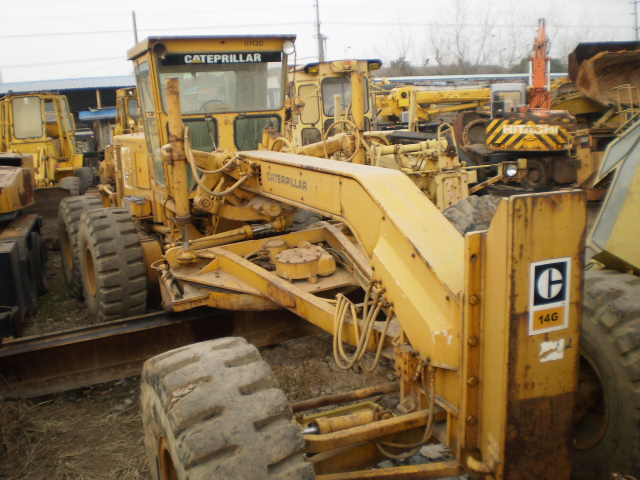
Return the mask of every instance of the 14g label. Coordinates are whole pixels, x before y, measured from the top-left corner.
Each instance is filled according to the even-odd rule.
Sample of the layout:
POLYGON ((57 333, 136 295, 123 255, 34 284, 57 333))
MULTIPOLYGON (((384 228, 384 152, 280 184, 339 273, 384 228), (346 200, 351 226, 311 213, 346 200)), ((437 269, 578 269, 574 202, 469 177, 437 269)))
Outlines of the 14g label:
POLYGON ((569 316, 568 308, 569 304, 570 276, 571 259, 567 257, 547 260, 532 263, 530 269, 529 334, 534 335, 567 328, 569 316))

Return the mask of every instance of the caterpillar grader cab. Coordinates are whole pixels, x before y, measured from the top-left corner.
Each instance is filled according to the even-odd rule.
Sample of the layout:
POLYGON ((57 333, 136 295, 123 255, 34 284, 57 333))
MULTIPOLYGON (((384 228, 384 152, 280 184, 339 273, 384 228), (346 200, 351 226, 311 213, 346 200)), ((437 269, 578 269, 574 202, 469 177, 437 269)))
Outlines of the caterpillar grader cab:
MULTIPOLYGON (((138 97, 136 88, 127 87, 116 90, 116 124, 113 132, 113 136, 136 133, 141 133, 143 129, 138 97)), ((100 183, 115 186, 115 167, 114 150, 113 145, 106 145, 104 153, 104 160, 100 162, 99 169, 100 183)))
MULTIPOLYGON (((291 134, 293 143, 303 146, 321 141, 324 135, 333 124, 340 121, 342 117, 348 115, 352 97, 352 78, 353 73, 362 75, 361 90, 361 95, 364 100, 364 130, 370 130, 372 121, 375 116, 375 105, 371 101, 368 78, 370 72, 379 69, 382 65, 381 60, 371 59, 354 59, 312 63, 299 67, 292 68, 289 74, 292 104, 292 117, 291 134)), ((332 133, 340 132, 332 129, 332 133)))
POLYGON ((75 144, 75 124, 69 109, 67 99, 64 95, 44 93, 10 94, 0 100, 2 131, 2 151, 11 153, 28 154, 33 155, 34 171, 34 184, 37 189, 60 185, 76 195, 91 186, 92 178, 92 170, 83 164, 83 155, 77 152, 75 144))
MULTIPOLYGON (((293 36, 266 36, 246 37, 218 36, 214 37, 153 37, 141 42, 129 51, 129 57, 134 63, 143 130, 115 136, 113 148, 114 185, 104 184, 99 187, 105 205, 122 209, 119 217, 104 219, 118 232, 139 231, 144 238, 144 254, 148 264, 158 258, 164 247, 183 238, 192 240, 267 218, 262 211, 272 208, 268 202, 252 203, 250 208, 243 208, 250 199, 232 193, 239 185, 228 192, 213 184, 202 184, 208 191, 217 192, 213 197, 195 198, 195 185, 202 173, 196 164, 191 165, 189 173, 175 172, 161 147, 169 143, 166 78, 179 78, 183 102, 182 120, 190 131, 190 147, 202 153, 222 149, 230 151, 258 148, 265 127, 280 133, 284 130, 287 53, 293 52, 293 36), (196 222, 185 222, 191 211, 177 211, 175 202, 168 193, 178 184, 187 192, 196 222), (221 220, 211 213, 220 210, 237 212, 237 217, 221 220)), ((72 295, 86 299, 92 313, 102 320, 118 318, 127 313, 134 314, 145 310, 146 286, 145 271, 122 258, 124 275, 137 280, 136 286, 107 295, 101 285, 83 282, 92 276, 80 274, 80 262, 91 257, 79 254, 80 215, 102 204, 99 197, 80 197, 61 202, 59 218, 65 278, 72 295), (133 294, 135 301, 127 300, 133 294)), ((84 269, 110 268, 110 262, 103 264, 86 263, 84 269)), ((151 285, 158 282, 152 269, 146 272, 151 285)), ((112 231, 104 231, 111 241, 117 241, 112 231)), ((289 208, 282 214, 293 215, 294 208, 289 208)))
POLYGON ((114 129, 113 135, 118 135, 142 131, 142 120, 137 92, 137 89, 129 87, 116 90, 116 125, 114 129))

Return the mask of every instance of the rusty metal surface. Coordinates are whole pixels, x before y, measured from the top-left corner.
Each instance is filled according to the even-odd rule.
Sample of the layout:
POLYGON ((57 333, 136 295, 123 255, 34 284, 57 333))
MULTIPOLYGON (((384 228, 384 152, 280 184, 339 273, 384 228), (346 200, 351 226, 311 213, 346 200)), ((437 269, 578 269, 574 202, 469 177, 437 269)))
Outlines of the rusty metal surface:
POLYGON ((398 391, 399 387, 398 382, 392 382, 378 386, 369 387, 339 394, 323 396, 298 402, 292 405, 293 412, 300 412, 334 404, 350 402, 393 392, 398 391))
POLYGON ((549 480, 570 478, 572 441, 571 436, 565 433, 572 430, 573 420, 574 394, 571 392, 551 397, 512 401, 508 406, 508 420, 511 427, 507 436, 505 471, 504 478, 515 479, 533 478, 541 480, 549 480), (553 454, 553 468, 549 469, 550 454, 553 454), (541 442, 545 445, 545 449, 538 448, 541 442), (548 429, 549 424, 554 425, 555 429, 548 429))
MULTIPOLYGON (((388 468, 321 475, 317 476, 317 480, 354 480, 358 479, 377 480, 389 479, 398 480, 408 480, 436 478, 457 475, 463 472, 456 460, 443 461, 425 464, 404 466, 388 468)), ((522 477, 525 478, 535 478, 533 477, 522 477)))
POLYGON ((300 325, 300 320, 285 312, 273 312, 268 315, 251 314, 245 313, 237 315, 227 312, 203 308, 179 314, 152 313, 137 317, 109 322, 98 325, 8 341, 0 345, 0 398, 26 398, 73 389, 139 374, 143 363, 147 358, 165 351, 195 342, 226 336, 243 336, 259 347, 311 332, 307 325, 300 325))
POLYGON ((569 56, 569 76, 579 89, 589 97, 605 105, 614 105, 618 99, 614 88, 626 84, 640 87, 640 42, 597 42, 595 43, 581 43, 569 56))

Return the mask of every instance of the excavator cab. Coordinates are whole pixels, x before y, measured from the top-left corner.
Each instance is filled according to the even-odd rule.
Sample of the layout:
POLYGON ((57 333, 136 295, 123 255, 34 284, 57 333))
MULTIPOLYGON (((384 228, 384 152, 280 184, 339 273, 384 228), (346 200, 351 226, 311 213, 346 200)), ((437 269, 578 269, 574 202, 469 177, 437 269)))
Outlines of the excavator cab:
POLYGON ((501 117, 509 113, 518 112, 522 106, 526 104, 526 86, 522 83, 500 83, 491 85, 491 114, 493 118, 501 117))

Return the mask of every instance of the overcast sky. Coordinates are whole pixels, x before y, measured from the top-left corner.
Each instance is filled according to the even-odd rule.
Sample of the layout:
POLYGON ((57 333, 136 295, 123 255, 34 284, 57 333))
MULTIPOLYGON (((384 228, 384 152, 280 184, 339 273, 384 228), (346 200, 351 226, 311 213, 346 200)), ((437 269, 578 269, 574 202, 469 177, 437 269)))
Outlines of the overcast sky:
MULTIPOLYGON (((134 44, 131 11, 135 9, 140 40, 149 35, 265 34, 292 33, 297 35, 297 59, 300 64, 317 60, 314 0, 241 0, 237 1, 199 0, 0 0, 2 15, 0 19, 0 70, 3 82, 118 75, 131 73, 125 52, 134 44)), ((613 40, 632 40, 634 36, 633 2, 629 0, 415 0, 393 2, 388 0, 319 0, 322 33, 326 37, 326 55, 328 59, 345 58, 380 58, 387 61, 403 55, 414 65, 435 64, 436 48, 445 54, 453 48, 452 39, 457 25, 464 25, 464 41, 470 57, 493 63, 508 63, 507 54, 525 55, 533 40, 538 17, 546 17, 552 44, 552 56, 564 56, 580 41, 613 40)))

